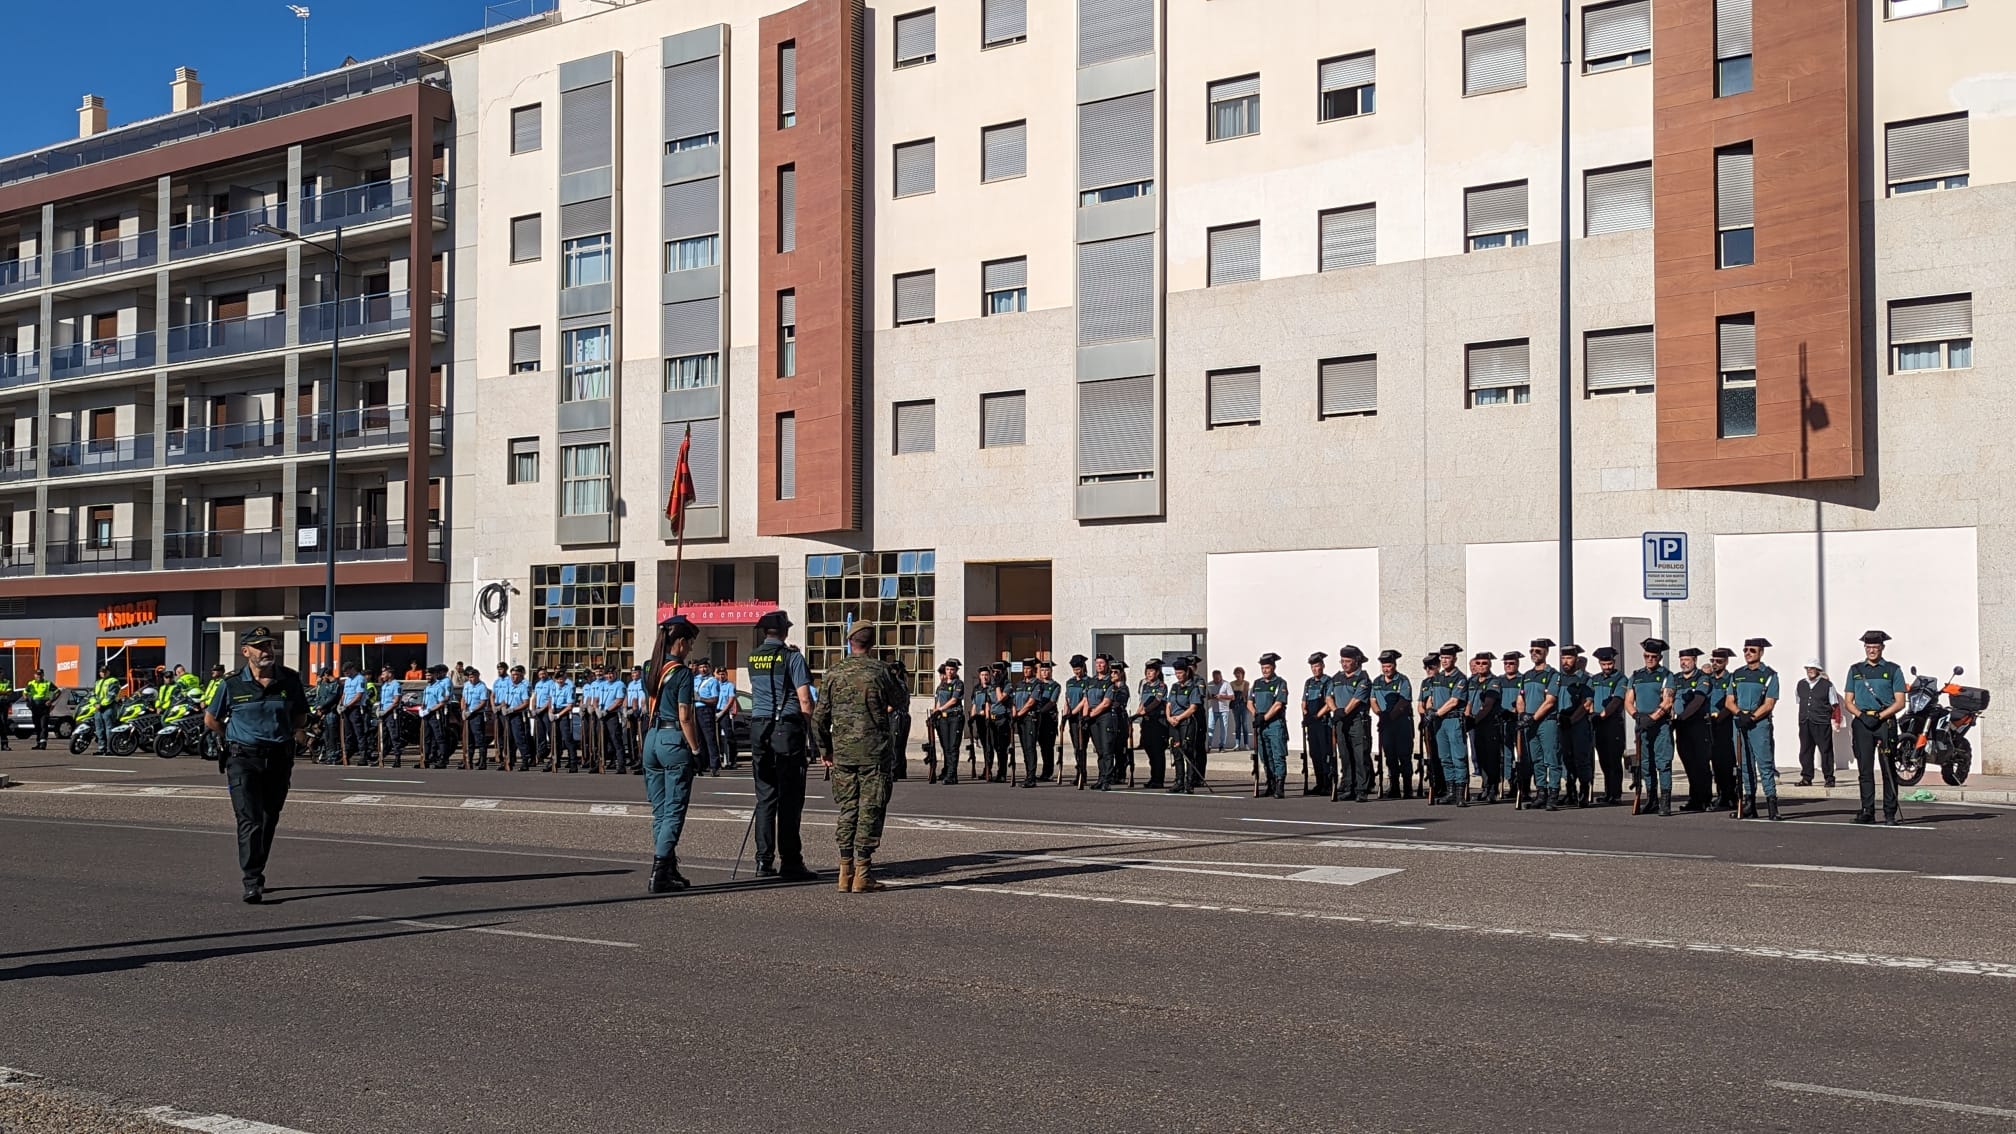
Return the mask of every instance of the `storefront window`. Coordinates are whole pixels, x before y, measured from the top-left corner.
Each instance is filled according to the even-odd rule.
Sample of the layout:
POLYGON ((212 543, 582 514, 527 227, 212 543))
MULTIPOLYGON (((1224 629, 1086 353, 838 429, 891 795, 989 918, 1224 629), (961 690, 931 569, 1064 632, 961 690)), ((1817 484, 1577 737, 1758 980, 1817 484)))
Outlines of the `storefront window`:
POLYGON ((382 666, 390 665, 396 678, 403 678, 414 663, 424 670, 433 661, 429 656, 429 640, 427 634, 402 634, 356 635, 344 634, 340 642, 340 663, 356 663, 363 674, 375 681, 382 666))
POLYGON ((845 639, 851 623, 868 621, 877 627, 876 654, 887 661, 900 661, 908 671, 912 695, 926 694, 935 682, 935 550, 808 555, 806 562, 806 607, 804 649, 815 676, 828 669, 845 654, 845 639))
POLYGON ((532 568, 532 651, 528 667, 559 667, 573 671, 585 666, 611 665, 627 668, 635 658, 635 561, 602 563, 541 565, 532 568))
POLYGON ((37 639, 0 639, 0 675, 4 675, 12 685, 18 688, 33 678, 35 670, 42 667, 41 656, 41 641, 37 639))
POLYGON ((97 660, 91 672, 84 676, 83 685, 95 680, 99 668, 109 668, 113 676, 130 688, 137 689, 147 684, 155 667, 167 665, 166 638, 101 638, 97 640, 97 660))

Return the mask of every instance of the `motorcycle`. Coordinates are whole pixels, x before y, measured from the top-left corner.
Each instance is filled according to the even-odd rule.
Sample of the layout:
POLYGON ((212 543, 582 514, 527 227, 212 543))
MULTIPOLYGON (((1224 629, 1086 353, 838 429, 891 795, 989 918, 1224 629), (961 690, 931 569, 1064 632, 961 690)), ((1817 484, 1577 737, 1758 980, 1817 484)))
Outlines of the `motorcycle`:
POLYGON ((69 750, 72 755, 84 755, 93 744, 102 742, 97 735, 97 714, 107 706, 107 699, 102 699, 94 692, 81 703, 76 712, 75 723, 68 742, 69 750))
POLYGON ((161 726, 153 738, 153 749, 156 756, 166 759, 173 759, 188 750, 202 750, 206 729, 203 722, 203 708, 194 696, 178 691, 162 718, 161 726))
MULTIPOLYGON (((1918 783, 1930 763, 1938 765, 1944 782, 1955 787, 1965 783, 1972 769, 1973 753, 1967 735, 1989 703, 1990 691, 1918 674, 1914 666, 1911 670, 1913 680, 1907 691, 1905 711, 1899 718, 1899 730, 1893 757, 1897 781, 1906 787, 1918 783)), ((1965 671, 1956 665, 1951 676, 1958 679, 1965 671)))
POLYGON ((152 707, 156 696, 151 686, 124 702, 108 735, 107 748, 115 756, 129 756, 141 748, 151 748, 162 722, 161 715, 152 707))

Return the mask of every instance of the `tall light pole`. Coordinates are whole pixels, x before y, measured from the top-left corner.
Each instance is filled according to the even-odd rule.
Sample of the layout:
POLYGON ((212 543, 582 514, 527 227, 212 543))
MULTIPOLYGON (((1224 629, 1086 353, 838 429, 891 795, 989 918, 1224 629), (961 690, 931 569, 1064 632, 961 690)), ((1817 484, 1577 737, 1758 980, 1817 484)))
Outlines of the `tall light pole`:
POLYGON ((288 9, 299 19, 302 32, 302 77, 306 78, 309 73, 309 25, 310 11, 309 7, 303 5, 287 4, 288 9))
POLYGON ((1561 123, 1560 144, 1558 324, 1557 328, 1558 394, 1558 563, 1560 642, 1574 642, 1573 453, 1572 426, 1573 422, 1571 344, 1570 204, 1571 168, 1570 142, 1571 126, 1572 33, 1570 0, 1563 0, 1561 10, 1561 123))

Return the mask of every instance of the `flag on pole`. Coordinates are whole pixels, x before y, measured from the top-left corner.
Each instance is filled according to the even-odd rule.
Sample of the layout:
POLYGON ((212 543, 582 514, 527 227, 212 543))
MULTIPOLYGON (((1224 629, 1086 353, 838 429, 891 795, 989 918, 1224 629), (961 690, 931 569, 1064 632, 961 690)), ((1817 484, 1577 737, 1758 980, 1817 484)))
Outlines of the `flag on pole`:
POLYGON ((666 514, 672 525, 675 535, 683 535, 683 527, 687 505, 693 502, 697 496, 689 463, 691 439, 691 427, 689 422, 679 449, 675 472, 666 507, 666 514))

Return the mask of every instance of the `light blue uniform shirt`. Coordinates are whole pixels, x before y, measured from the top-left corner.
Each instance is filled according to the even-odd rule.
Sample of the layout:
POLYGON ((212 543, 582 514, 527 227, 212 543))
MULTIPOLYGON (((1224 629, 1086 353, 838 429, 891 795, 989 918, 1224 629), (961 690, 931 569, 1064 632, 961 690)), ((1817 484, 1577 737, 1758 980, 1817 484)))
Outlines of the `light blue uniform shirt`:
POLYGON ((627 708, 639 712, 644 709, 646 701, 646 692, 642 678, 635 678, 627 683, 625 704, 627 708))
POLYGON ((557 710, 571 708, 576 702, 576 688, 573 681, 569 679, 565 681, 555 682, 550 701, 551 707, 557 710))
POLYGON ((716 678, 716 683, 718 687, 718 699, 716 707, 718 711, 728 711, 735 701, 736 686, 732 681, 724 678, 716 678))
POLYGON ((694 687, 695 700, 696 704, 705 704, 709 706, 715 706, 719 695, 720 680, 710 673, 708 676, 695 678, 694 687))
POLYGON ((534 711, 543 711, 549 707, 555 686, 554 681, 550 678, 539 680, 533 687, 531 703, 534 711))
POLYGON ((379 692, 379 711, 381 715, 391 710, 397 706, 404 687, 396 680, 385 683, 381 686, 379 692))
POLYGON ((444 676, 427 685, 423 693, 423 708, 431 711, 438 709, 446 703, 452 694, 452 682, 444 676))
POLYGON ((465 681, 461 691, 462 701, 466 712, 472 712, 480 708, 490 700, 490 692, 487 686, 479 679, 465 681))
POLYGON ((353 704, 362 704, 368 682, 366 677, 362 673, 342 678, 341 703, 346 707, 353 704))

